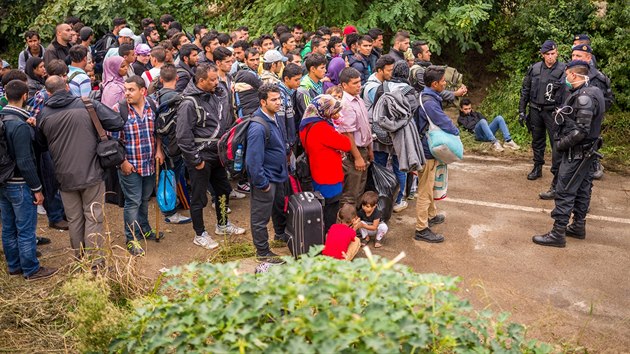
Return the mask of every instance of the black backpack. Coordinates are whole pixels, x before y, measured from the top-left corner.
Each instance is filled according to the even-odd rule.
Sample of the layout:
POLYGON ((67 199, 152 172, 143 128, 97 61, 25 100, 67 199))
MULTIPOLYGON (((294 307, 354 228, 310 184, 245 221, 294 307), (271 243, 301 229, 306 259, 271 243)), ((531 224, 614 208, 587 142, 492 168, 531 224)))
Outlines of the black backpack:
MULTIPOLYGON (((8 145, 5 132, 4 120, 4 116, 1 116, 0 123, 0 185, 2 185, 13 176, 14 171, 15 167, 15 161, 11 157, 8 150, 8 145)), ((5 120, 11 120, 15 118, 8 118, 5 120)))
POLYGON ((118 44, 116 37, 113 33, 108 33, 96 42, 93 47, 93 53, 94 69, 96 74, 103 74, 103 63, 106 55, 109 49, 114 46, 118 44))
POLYGON ((181 155, 181 151, 177 143, 176 134, 177 114, 179 106, 183 99, 181 93, 174 93, 166 99, 163 98, 163 93, 160 91, 156 91, 156 101, 158 105, 157 111, 159 115, 158 119, 156 121, 156 132, 162 136, 163 146, 165 148, 166 154, 170 157, 175 157, 181 155))

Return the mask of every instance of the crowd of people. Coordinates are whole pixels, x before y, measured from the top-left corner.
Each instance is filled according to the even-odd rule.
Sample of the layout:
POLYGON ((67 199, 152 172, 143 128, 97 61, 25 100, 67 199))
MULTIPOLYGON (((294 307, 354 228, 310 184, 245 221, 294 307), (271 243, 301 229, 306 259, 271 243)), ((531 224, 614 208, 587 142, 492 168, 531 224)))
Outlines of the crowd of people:
MULTIPOLYGON (((39 265, 36 245, 51 242, 35 235, 38 212, 47 214, 50 227, 69 231, 71 246, 77 258, 90 256, 98 269, 104 241, 102 199, 107 190, 116 192, 124 209, 124 232, 128 251, 135 256, 145 255, 140 240, 160 240, 165 234, 153 230, 149 222, 148 203, 155 190, 157 170, 162 166, 173 171, 178 183, 179 201, 174 209, 162 212, 165 222, 175 224, 192 223, 192 243, 209 250, 219 246, 207 230, 203 211, 210 201, 216 213, 215 235, 241 235, 247 230, 229 220, 230 200, 250 197, 250 227, 258 261, 277 262, 279 257, 270 250, 267 224, 272 220, 275 240, 287 241, 285 198, 291 193, 290 176, 296 176, 296 161, 306 156, 310 173, 309 188, 323 195, 323 225, 328 236, 323 254, 351 260, 359 247, 373 241, 376 248, 384 246, 388 229, 377 206, 379 195, 366 189, 369 165, 376 164, 391 170, 400 184, 399 194, 392 196, 394 213, 407 209, 409 199, 416 199, 416 240, 437 243, 445 238, 431 229, 446 219, 437 209, 433 195, 437 169, 445 165, 434 157, 425 133, 432 125, 449 134, 459 136, 460 130, 444 112, 444 104, 459 102, 459 125, 498 151, 520 148, 511 138, 505 120, 499 115, 490 122, 473 108, 464 84, 447 91, 446 67, 432 65, 428 42, 411 41, 408 31, 397 31, 388 54, 384 53, 383 31, 376 27, 361 35, 353 25, 340 28, 322 26, 310 33, 299 26, 276 25, 273 32, 251 40, 246 26, 225 34, 198 24, 190 34, 170 15, 162 15, 157 23, 151 19, 142 19, 140 36, 135 34, 121 17, 113 20, 111 31, 98 40, 94 31, 73 16, 56 26, 54 40, 45 48, 37 31, 25 32, 26 48, 19 54, 17 70, 2 60, 1 112, 4 141, 0 145, 9 158, 1 160, 0 200, 3 248, 10 273, 31 280, 49 277, 57 270, 39 265), (218 148, 219 139, 242 119, 250 119, 243 162, 245 174, 230 176, 218 148), (99 142, 109 139, 117 140, 124 151, 124 161, 113 168, 102 168, 99 142), (397 128, 389 131, 379 123, 384 114, 397 128), (501 130, 503 143, 494 135, 501 130), (190 218, 183 210, 190 208, 190 218)), ((534 125, 534 177, 539 177, 545 136, 537 120, 551 106, 564 107, 564 99, 583 86, 593 62, 589 45, 574 46, 574 62, 556 69, 547 61, 549 45, 546 41, 541 50, 546 65, 534 80, 525 80, 521 105, 522 118, 534 125), (537 94, 542 81, 552 83, 553 90, 537 94), (555 90, 566 83, 572 90, 555 90), (547 96, 544 107, 536 100, 547 96)), ((575 198, 574 235, 584 235, 584 204, 590 196, 590 167, 573 190, 559 190, 569 182, 562 167, 554 169, 554 193, 565 201, 553 213, 562 216, 552 232, 534 242, 559 246, 559 229, 566 228, 575 198)), ((590 106, 579 97, 575 104, 581 106, 562 113, 580 133, 568 144, 572 163, 586 157, 586 146, 597 138, 603 110, 589 88, 590 106), (573 145, 585 146, 578 160, 573 145), (588 122, 580 112, 592 110, 588 122)))

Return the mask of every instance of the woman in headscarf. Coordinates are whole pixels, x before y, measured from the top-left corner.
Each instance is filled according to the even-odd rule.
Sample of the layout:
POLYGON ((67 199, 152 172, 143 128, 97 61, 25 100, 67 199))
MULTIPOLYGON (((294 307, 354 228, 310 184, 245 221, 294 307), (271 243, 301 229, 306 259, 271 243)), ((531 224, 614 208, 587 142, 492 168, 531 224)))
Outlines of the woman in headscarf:
POLYGON ((339 57, 334 57, 330 62, 328 66, 326 76, 330 80, 323 81, 323 91, 321 92, 326 92, 329 88, 340 84, 339 81, 339 75, 342 70, 346 67, 346 62, 343 58, 339 57))
POLYGON ((308 159, 312 179, 313 189, 320 192, 325 198, 324 215, 324 225, 325 233, 335 223, 339 206, 339 202, 343 188, 344 174, 342 164, 343 153, 349 152, 351 148, 351 142, 346 136, 337 132, 334 125, 340 122, 341 102, 330 95, 323 94, 314 98, 307 107, 304 114, 299 127, 301 141, 308 159))
POLYGON ((27 82, 29 91, 28 93, 28 97, 31 98, 40 90, 45 87, 45 80, 47 75, 45 67, 44 60, 36 56, 35 56, 28 59, 25 66, 25 72, 28 78, 28 82, 27 82))
POLYGON ((117 56, 111 56, 113 57, 106 58, 103 65, 103 72, 102 95, 101 102, 107 106, 113 109, 116 104, 117 103, 124 98, 124 78, 127 74, 128 66, 123 57, 117 56))

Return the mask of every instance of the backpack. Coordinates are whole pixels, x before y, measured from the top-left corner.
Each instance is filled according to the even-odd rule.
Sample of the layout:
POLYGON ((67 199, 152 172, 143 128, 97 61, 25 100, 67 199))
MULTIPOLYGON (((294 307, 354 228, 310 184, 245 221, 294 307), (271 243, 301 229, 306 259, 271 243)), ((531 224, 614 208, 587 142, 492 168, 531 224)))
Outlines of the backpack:
MULTIPOLYGON (((126 122, 129 114, 128 107, 126 99, 122 99, 122 100, 118 102, 119 108, 119 112, 123 120, 126 122)), ((157 122, 159 118, 159 112, 156 105, 155 101, 149 97, 145 97, 148 102, 151 109, 154 113, 155 117, 155 121, 157 122)))
POLYGON ((265 143, 269 141, 270 135, 270 128, 268 123, 261 117, 251 115, 237 119, 234 125, 219 139, 218 146, 218 152, 220 160, 223 165, 228 171, 233 178, 239 176, 245 172, 244 164, 245 158, 245 153, 247 149, 247 136, 249 127, 252 122, 256 122, 262 125, 265 129, 265 143), (243 167, 239 172, 234 169, 236 153, 239 145, 241 145, 243 150, 242 151, 243 167))
MULTIPOLYGON (((447 83, 447 90, 455 91, 462 85, 463 81, 463 76, 456 68, 448 66, 444 66, 445 70, 445 74, 444 76, 447 83)), ((409 81, 414 88, 419 91, 422 91, 424 88, 417 79, 417 74, 419 70, 427 70, 418 64, 415 64, 410 68, 409 81)))
POLYGON ((96 74, 103 74, 103 63, 106 55, 108 51, 113 45, 118 43, 116 37, 113 33, 108 33, 100 39, 94 44, 93 48, 93 52, 94 70, 96 74))
POLYGON ((163 86, 159 79, 159 76, 155 78, 152 77, 149 70, 148 70, 144 72, 148 79, 150 83, 147 89, 147 95, 149 95, 153 94, 157 92, 161 89, 163 88, 163 86))
POLYGON ((177 114, 178 108, 183 99, 180 93, 175 93, 170 97, 168 99, 162 100, 162 94, 158 90, 156 99, 158 106, 157 112, 160 114, 156 122, 156 132, 162 136, 163 143, 165 143, 165 149, 168 156, 173 157, 181 155, 181 151, 177 143, 176 134, 177 114))
MULTIPOLYGON (((0 185, 2 185, 13 176, 14 171, 15 167, 15 161, 11 157, 8 150, 8 145, 5 132, 4 119, 0 119, 0 185)), ((9 118, 5 120, 11 120, 15 118, 9 118)))

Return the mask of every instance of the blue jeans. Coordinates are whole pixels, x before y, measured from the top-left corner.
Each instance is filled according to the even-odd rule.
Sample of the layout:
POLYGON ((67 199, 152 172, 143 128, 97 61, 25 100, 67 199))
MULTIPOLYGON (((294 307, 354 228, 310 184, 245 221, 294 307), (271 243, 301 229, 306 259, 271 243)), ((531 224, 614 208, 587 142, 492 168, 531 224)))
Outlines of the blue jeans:
POLYGON ((144 234, 151 231, 148 219, 148 202, 155 186, 155 174, 143 177, 134 172, 127 176, 123 175, 119 169, 118 173, 120 184, 125 197, 124 210, 125 236, 127 241, 134 240, 134 235, 137 240, 141 240, 144 234))
POLYGON ((482 141, 488 141, 493 142, 497 140, 494 134, 500 129, 505 141, 512 140, 507 126, 503 117, 501 116, 496 116, 490 124, 484 119, 478 122, 474 129, 475 135, 477 140, 482 141))
POLYGON ((44 201, 44 207, 47 213, 47 216, 49 223, 56 223, 62 221, 65 215, 64 208, 59 191, 59 184, 55 177, 54 162, 53 162, 49 152, 43 152, 40 157, 40 169, 41 171, 40 178, 43 185, 44 201))
POLYGON ((36 255, 36 236, 35 232, 37 224, 37 209, 30 188, 24 183, 6 184, 0 188, 0 205, 2 224, 2 242, 5 256, 9 271, 12 272, 22 270, 24 276, 30 276, 39 270, 40 265, 36 255))
MULTIPOLYGON (((399 171, 399 165, 398 160, 396 155, 392 155, 392 163, 393 171, 397 178, 401 187, 396 199, 395 203, 397 204, 401 202, 404 195, 407 173, 399 171)), ((385 152, 378 151, 374 151, 374 162, 386 168, 389 154, 385 152)))

